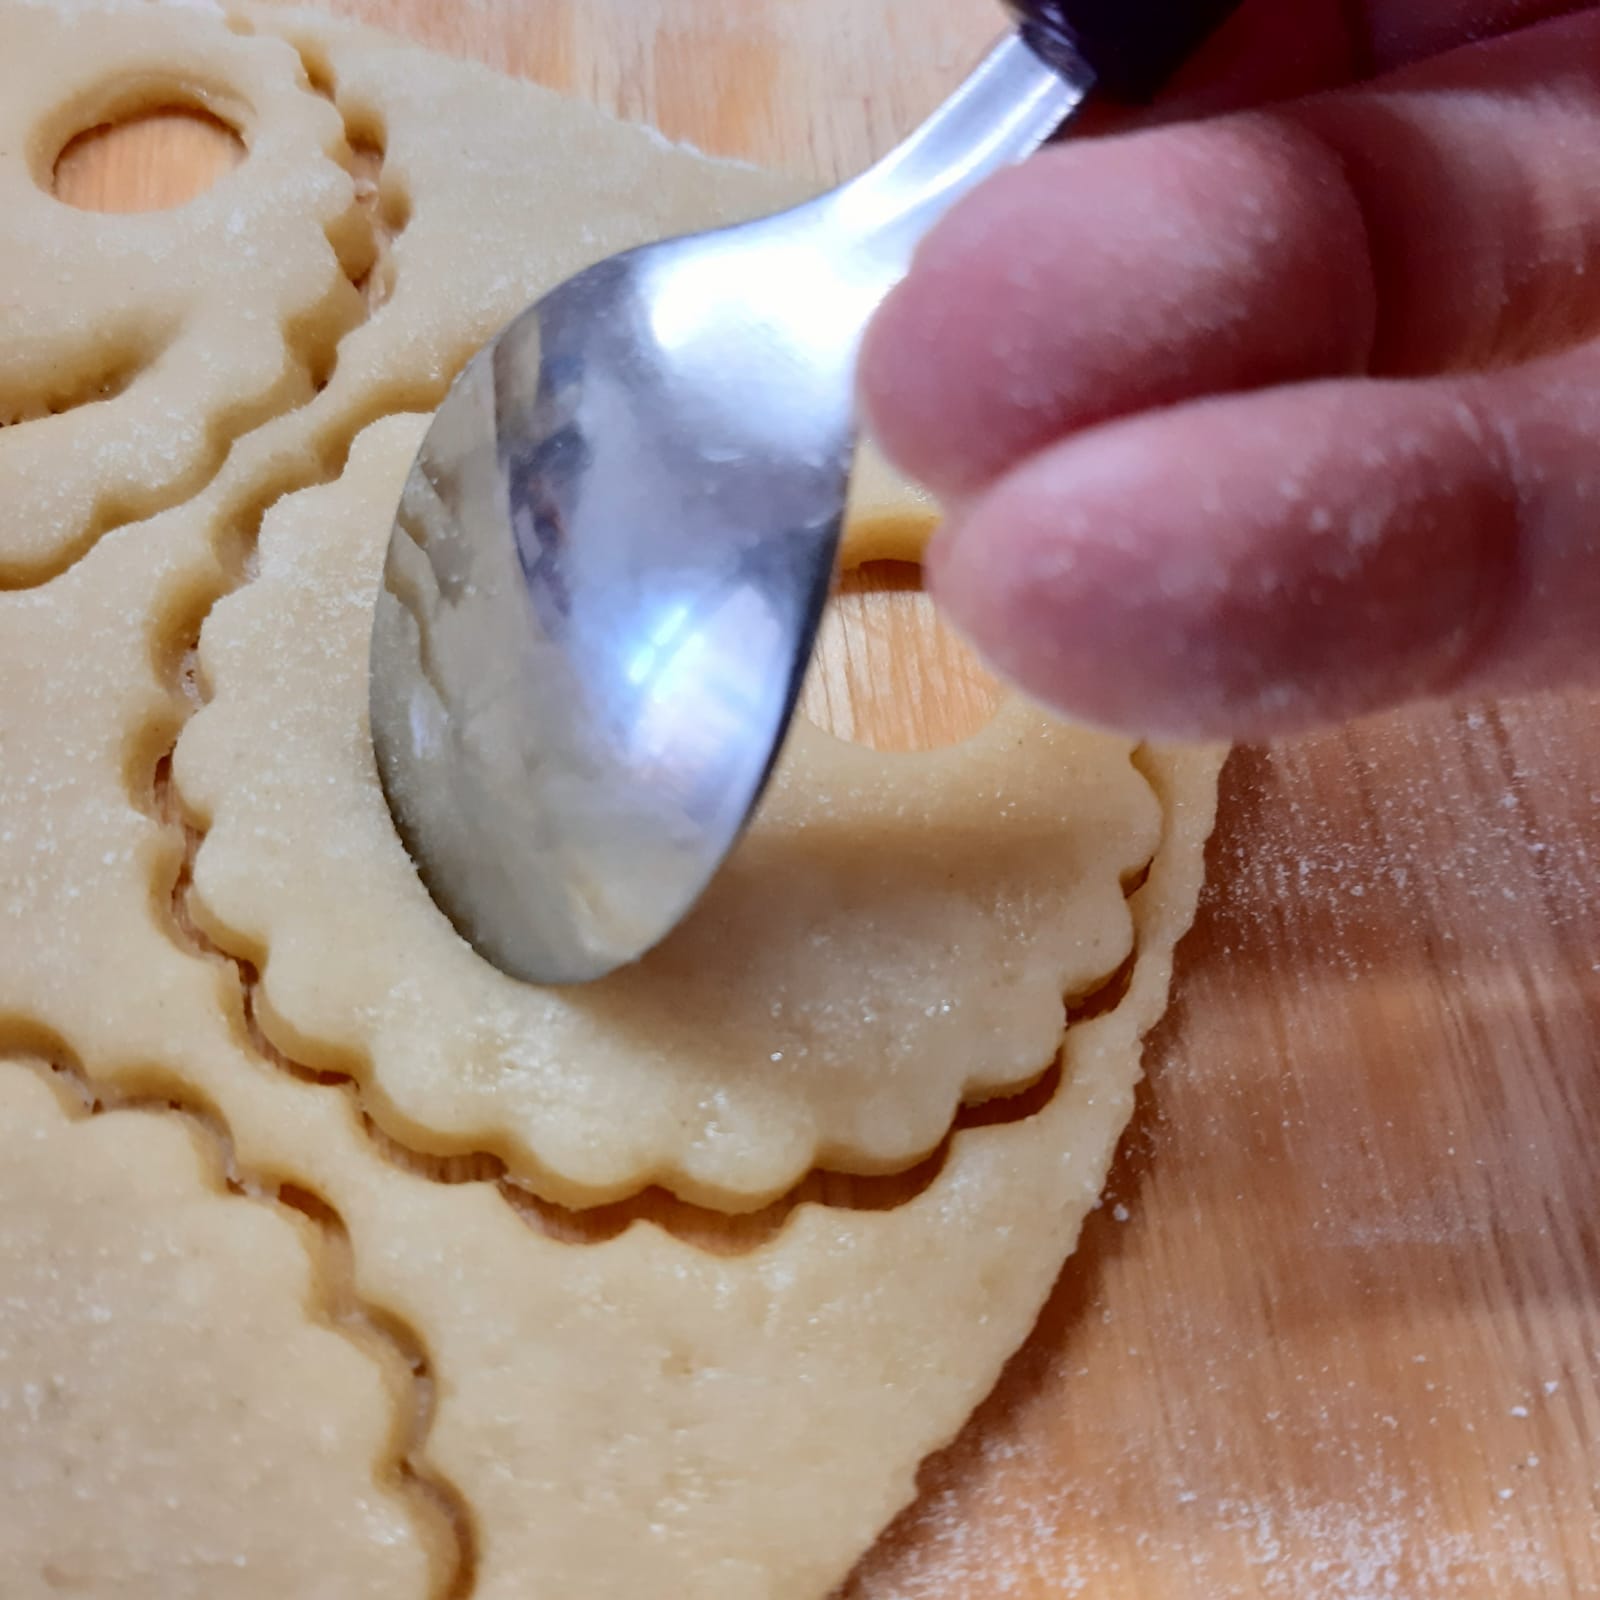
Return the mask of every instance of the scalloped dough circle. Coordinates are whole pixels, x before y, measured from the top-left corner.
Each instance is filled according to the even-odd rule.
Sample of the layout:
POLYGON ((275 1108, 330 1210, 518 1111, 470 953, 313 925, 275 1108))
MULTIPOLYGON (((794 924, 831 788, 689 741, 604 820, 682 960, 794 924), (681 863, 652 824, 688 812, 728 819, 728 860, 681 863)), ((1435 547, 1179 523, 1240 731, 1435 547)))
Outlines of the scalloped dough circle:
POLYGON ((44 582, 89 548, 107 528, 151 514, 194 493, 220 465, 231 439, 314 392, 310 367, 360 315, 360 300, 348 277, 369 264, 373 240, 356 204, 341 118, 307 86, 297 53, 282 41, 239 38, 218 18, 188 8, 68 1, 60 6, 7 6, 0 55, 0 256, 7 268, 0 290, 0 424, 0 589, 44 582), (54 163, 72 138, 86 129, 173 104, 197 107, 237 130, 248 151, 242 163, 188 203, 172 210, 122 215, 75 209, 52 194, 54 163))
POLYGON ((7 1593, 161 1594, 167 1600, 213 1600, 270 1594, 404 1600, 432 1593, 434 1557, 403 1500, 377 1481, 377 1464, 390 1453, 396 1395, 350 1339, 306 1319, 313 1270, 290 1213, 230 1195, 207 1167, 196 1134, 175 1118, 127 1112, 71 1120, 54 1092, 24 1066, 0 1063, 0 1407, 5 1515, 0 1518, 0 1587, 7 1593))
POLYGON ((262 967, 258 1012, 271 1038, 297 1060, 360 1078, 370 1111, 393 1138, 432 1153, 493 1152, 540 1192, 577 1205, 613 1199, 654 1183, 728 1210, 758 1206, 792 1186, 812 1167, 881 1173, 913 1165, 942 1141, 960 1104, 1014 1091, 1039 1077, 1060 1050, 1065 1001, 1097 989, 1129 955, 1133 933, 1122 887, 1149 861, 1160 835, 1160 810, 1125 740, 1066 727, 1014 699, 974 738, 946 750, 884 755, 799 725, 756 826, 689 922, 643 962, 595 986, 551 991, 513 982, 472 953, 431 903, 393 831, 375 775, 366 723, 368 635, 389 521, 424 424, 416 418, 385 421, 361 437, 341 481, 279 502, 263 525, 257 579, 215 607, 202 636, 201 663, 212 698, 179 741, 176 770, 182 794, 207 831, 195 868, 197 915, 218 943, 262 967))

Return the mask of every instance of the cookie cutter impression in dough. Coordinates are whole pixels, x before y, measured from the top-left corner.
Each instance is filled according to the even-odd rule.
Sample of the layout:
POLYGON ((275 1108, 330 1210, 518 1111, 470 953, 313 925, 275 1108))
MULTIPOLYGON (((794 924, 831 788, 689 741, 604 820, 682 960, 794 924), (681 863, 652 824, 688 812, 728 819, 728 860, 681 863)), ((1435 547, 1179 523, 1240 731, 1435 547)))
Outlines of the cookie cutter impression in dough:
POLYGON ((863 330, 935 221, 986 176, 1033 153, 1098 89, 1120 99, 1150 95, 1233 8, 1232 0, 1015 0, 1020 27, 916 134, 859 179, 786 213, 712 233, 646 247, 592 266, 523 313, 469 363, 437 414, 408 479, 394 526, 374 626, 369 704, 379 773, 397 827, 435 901, 477 951, 513 976, 541 984, 591 981, 641 956, 683 920, 738 839, 765 787, 794 710, 834 571, 856 438, 854 371, 863 330))

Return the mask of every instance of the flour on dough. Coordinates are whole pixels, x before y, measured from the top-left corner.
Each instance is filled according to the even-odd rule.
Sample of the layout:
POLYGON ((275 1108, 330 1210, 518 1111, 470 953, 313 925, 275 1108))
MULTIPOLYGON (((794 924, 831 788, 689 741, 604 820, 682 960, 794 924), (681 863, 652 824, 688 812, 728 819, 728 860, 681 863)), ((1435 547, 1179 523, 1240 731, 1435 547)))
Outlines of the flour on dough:
POLYGON ((12 1597, 63 1593, 210 1600, 259 1595, 394 1600, 430 1593, 430 1561, 394 1483, 376 1483, 372 1464, 389 1452, 392 1399, 377 1369, 348 1338, 306 1318, 316 1287, 304 1238, 311 1226, 284 1209, 230 1195, 223 1189, 220 1155, 192 1125, 171 1115, 130 1112, 69 1116, 64 1094, 20 1065, 0 1063, 0 1466, 6 1511, 0 1519, 0 1590, 12 1597))
POLYGON ((372 238, 352 200, 345 129, 330 106, 304 91, 300 62, 282 43, 241 40, 169 7, 9 6, 0 20, 0 342, 0 424, 28 420, 29 427, 0 427, 0 588, 45 581, 113 525, 135 521, 190 497, 220 465, 232 440, 313 393, 313 356, 359 320, 360 301, 350 282, 371 262, 372 238), (103 122, 171 104, 205 109, 236 130, 249 158, 223 182, 179 209, 152 214, 108 215, 74 210, 50 193, 54 161, 73 135, 103 122))

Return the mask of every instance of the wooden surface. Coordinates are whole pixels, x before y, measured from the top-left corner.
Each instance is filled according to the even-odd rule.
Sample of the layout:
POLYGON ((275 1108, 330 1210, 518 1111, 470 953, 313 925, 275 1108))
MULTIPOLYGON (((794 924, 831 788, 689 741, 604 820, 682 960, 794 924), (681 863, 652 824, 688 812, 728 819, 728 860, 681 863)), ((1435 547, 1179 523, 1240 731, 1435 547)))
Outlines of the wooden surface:
MULTIPOLYGON (((1104 1596, 1170 1600, 1600 1596, 1600 704, 1577 700, 1416 714, 1232 760, 1200 923, 1182 951, 1177 1000, 1150 1051, 1150 1077, 1107 1195, 1029 1344, 959 1442, 926 1468, 924 1496, 861 1566, 849 1600, 1104 1596)), ((939 98, 996 25, 985 0, 485 0, 342 0, 337 9, 580 93, 706 148, 827 175, 857 167, 939 98)), ((807 705, 849 735, 896 746, 954 738, 981 720, 992 693, 968 655, 940 635, 902 568, 860 582, 838 607, 807 705)), ((171 203, 230 158, 214 134, 191 118, 156 122, 73 151, 60 181, 79 204, 171 203)))

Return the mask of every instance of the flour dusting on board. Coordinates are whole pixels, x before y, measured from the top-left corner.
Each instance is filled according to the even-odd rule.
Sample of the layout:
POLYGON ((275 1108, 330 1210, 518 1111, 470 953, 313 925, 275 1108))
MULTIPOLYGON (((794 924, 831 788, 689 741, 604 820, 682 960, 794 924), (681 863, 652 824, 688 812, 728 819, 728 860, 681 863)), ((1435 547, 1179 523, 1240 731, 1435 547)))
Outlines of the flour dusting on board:
POLYGON ((923 1471, 924 1495, 861 1568, 847 1600, 1383 1600, 1555 1600, 1600 1593, 1600 1278, 1600 896, 1600 753, 1592 749, 1593 704, 1562 700, 1411 715, 1233 759, 1211 857, 1210 888, 1180 976, 1178 1014, 1151 1051, 1151 1089, 1124 1145, 1107 1193, 1037 1332, 964 1436, 923 1471))
MULTIPOLYGON (((964 1600, 968 1597, 1090 1597, 1179 1594, 1221 1600, 1365 1600, 1564 1594, 1565 1567, 1518 1509, 1516 1487, 1496 1491, 1493 1510, 1466 1528, 1451 1525, 1459 1510, 1415 1491, 1402 1471, 1351 1479, 1354 1493, 1324 1496, 1293 1485, 1247 1498, 1203 1469, 1156 1501, 1137 1499, 1136 1475, 1131 1469, 1119 1483, 1063 1483, 1055 1495, 1009 1494, 985 1481, 976 1494, 967 1475, 925 1500, 903 1558, 861 1591, 879 1600, 964 1600), (1126 1512, 1107 1509, 1121 1500, 1126 1512)), ((1038 1484, 1057 1471, 1054 1452, 1029 1455, 1027 1447, 998 1437, 983 1445, 973 1476, 1038 1484)))

